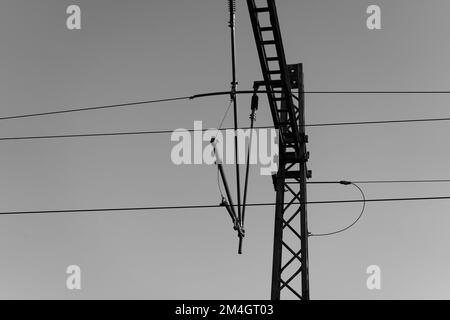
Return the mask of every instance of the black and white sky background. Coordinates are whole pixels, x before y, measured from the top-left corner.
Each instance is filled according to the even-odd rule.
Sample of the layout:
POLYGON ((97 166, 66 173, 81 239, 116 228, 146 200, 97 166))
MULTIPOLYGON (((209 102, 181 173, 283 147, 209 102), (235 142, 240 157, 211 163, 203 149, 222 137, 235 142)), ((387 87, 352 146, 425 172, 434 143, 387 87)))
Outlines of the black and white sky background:
MULTIPOLYGON (((0 116, 186 95, 229 88, 230 78, 229 36, 227 22, 227 0, 129 0, 0 0, 0 116), (75 3, 82 9, 82 31, 67 31, 65 9, 75 3)), ((236 238, 224 209, 127 213, 0 216, 0 298, 29 298, 264 299, 269 299, 274 215, 273 208, 249 208, 244 256, 236 255, 236 238), (66 266, 77 263, 82 269, 82 291, 66 290, 66 266)), ((301 0, 278 0, 277 4, 288 63, 304 63, 305 90, 448 90, 450 86, 449 2, 444 0, 301 0), (377 3, 382 9, 382 31, 369 31, 366 27, 366 7, 377 3)), ((174 166, 170 159, 170 135, 8 142, 0 142, 0 211, 199 204, 219 202, 214 166, 174 166)), ((310 239, 310 282, 312 299, 389 299, 450 298, 449 252, 450 202, 385 203, 369 204, 359 226, 337 237, 310 239), (366 267, 373 264, 382 267, 382 291, 369 291, 366 287, 366 267)), ((404 179, 450 178, 449 123, 401 125, 309 128, 311 160, 309 165, 315 180, 404 179)), ((0 136, 12 136, 192 128, 194 120, 202 120, 207 127, 216 127, 228 102, 227 96, 202 100, 1 122, 0 136)), ((450 116, 448 95, 307 95, 305 120, 309 123, 450 116)), ((245 1, 238 1, 238 77, 241 89, 249 89, 261 74, 245 1)), ((309 206, 310 232, 328 232, 347 225, 359 212, 360 205, 309 206)), ((367 198, 430 196, 449 196, 450 185, 378 185, 364 186, 367 198)), ((249 202, 271 201, 275 197, 270 177, 259 176, 259 169, 253 167, 249 202)), ((309 186, 309 200, 349 199, 360 196, 352 190, 338 186, 309 186)), ((247 127, 250 97, 240 97, 240 124, 247 127)), ((270 112, 263 98, 256 125, 271 124, 270 112)))

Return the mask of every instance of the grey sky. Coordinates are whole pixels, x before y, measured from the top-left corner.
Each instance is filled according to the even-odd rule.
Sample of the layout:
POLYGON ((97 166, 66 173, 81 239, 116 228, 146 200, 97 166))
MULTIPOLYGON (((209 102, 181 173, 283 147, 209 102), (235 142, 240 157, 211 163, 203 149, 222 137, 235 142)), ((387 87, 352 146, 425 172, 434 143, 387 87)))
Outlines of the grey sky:
MULTIPOLYGON (((67 1, 45 0, 1 0, 0 7, 0 116, 186 95, 230 88, 230 64, 226 1, 197 0, 193 1, 91 0, 67 1), (66 9, 71 3, 80 5, 82 12, 82 31, 68 31, 65 26, 66 9)), ((269 299, 274 215, 272 208, 251 208, 248 213, 244 256, 236 255, 236 236, 223 209, 136 213, 6 216, 0 217, 0 298, 190 298, 269 299), (65 268, 71 264, 81 265, 83 290, 70 293, 65 287, 65 268)), ((306 90, 448 90, 450 83, 448 1, 278 0, 278 9, 288 63, 304 63, 306 90), (365 26, 367 5, 378 4, 382 10, 382 31, 369 31, 365 26)), ((10 142, 0 142, 0 211, 219 203, 214 166, 174 166, 170 160, 170 134, 149 136, 10 142)), ((450 298, 449 254, 450 202, 427 202, 369 204, 359 226, 339 236, 310 240, 311 297, 315 299, 450 298), (382 268, 382 291, 366 290, 366 267, 375 263, 382 268)), ((315 180, 354 179, 404 179, 449 178, 450 151, 447 147, 448 123, 425 124, 326 128, 309 128, 311 157, 310 164, 315 180)), ((228 103, 227 97, 202 100, 2 122, 0 136, 6 136, 192 128, 194 120, 204 120, 205 126, 216 127, 228 103)), ((450 97, 443 95, 308 95, 306 107, 307 123, 449 116, 448 105, 450 97)), ((238 73, 240 88, 248 89, 261 75, 245 1, 238 1, 238 73)), ((348 224, 359 214, 359 205, 309 206, 310 232, 331 232, 348 224)), ((450 185, 364 185, 367 198, 414 196, 449 196, 450 185)), ((249 202, 274 200, 271 178, 258 176, 259 169, 253 167, 249 202)), ((354 189, 337 186, 310 186, 309 200, 358 198, 354 189)), ((250 97, 239 97, 240 123, 247 127, 250 97)), ((269 110, 262 98, 257 125, 271 124, 269 110)))

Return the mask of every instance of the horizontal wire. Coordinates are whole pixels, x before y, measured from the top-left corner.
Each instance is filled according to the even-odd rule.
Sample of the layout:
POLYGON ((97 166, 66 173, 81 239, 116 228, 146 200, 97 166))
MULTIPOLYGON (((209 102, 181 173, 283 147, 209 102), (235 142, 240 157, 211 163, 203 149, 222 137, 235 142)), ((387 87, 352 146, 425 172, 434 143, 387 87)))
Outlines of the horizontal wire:
POLYGON ((52 111, 47 112, 33 113, 18 115, 0 117, 0 121, 3 120, 9 120, 16 119, 37 117, 62 114, 78 112, 91 111, 104 109, 108 109, 125 107, 142 105, 147 104, 159 103, 177 101, 184 100, 188 100, 192 97, 186 96, 182 97, 179 97, 163 99, 151 100, 133 102, 117 104, 99 106, 75 108, 66 110, 52 111))
MULTIPOLYGON (((52 139, 77 138, 94 137, 128 136, 135 135, 167 134, 171 134, 174 133, 175 129, 170 130, 161 130, 147 131, 125 132, 96 133, 57 135, 28 136, 12 137, 0 137, 0 141, 29 140, 52 139)), ((304 127, 323 127, 342 126, 365 125, 388 124, 413 123, 428 122, 435 122, 450 121, 450 117, 446 118, 437 118, 415 119, 384 120, 376 121, 346 122, 327 123, 305 124, 304 127)), ((186 129, 185 132, 205 132, 209 130, 219 130, 217 129, 186 129)), ((273 126, 257 126, 253 129, 273 129, 277 127, 272 125, 273 126)), ((218 131, 234 130, 234 128, 223 128, 218 131)), ((241 127, 240 130, 246 130, 251 129, 250 127, 241 127)))
MULTIPOLYGON (((365 184, 384 184, 417 183, 450 183, 450 179, 427 179, 423 180, 351 180, 350 183, 365 184)), ((342 181, 308 181, 307 184, 342 184, 342 181)))
POLYGON ((450 179, 430 179, 426 180, 381 180, 361 181, 354 181, 355 183, 362 184, 388 184, 407 183, 450 183, 450 179))
MULTIPOLYGON (((0 212, 0 215, 17 215, 40 214, 72 213, 89 213, 112 212, 150 211, 177 210, 200 209, 223 208, 221 205, 216 205, 210 204, 208 205, 198 205, 176 206, 160 206, 138 207, 110 208, 84 209, 51 210, 29 211, 6 211, 0 212)), ((385 198, 360 200, 339 200, 317 201, 310 201, 303 203, 310 205, 337 204, 369 202, 393 202, 416 201, 427 201, 446 200, 450 200, 450 196, 444 196, 440 197, 424 197, 402 198, 385 198)), ((254 207, 275 206, 277 203, 254 203, 246 205, 249 207, 254 207)), ((291 203, 291 205, 298 205, 303 204, 299 202, 291 203)), ((289 203, 285 203, 286 206, 289 203)))
MULTIPOLYGON (((360 94, 450 94, 450 91, 442 90, 418 91, 365 91, 346 90, 342 91, 304 91, 300 93, 307 94, 360 94)), ((191 96, 191 100, 193 99, 209 97, 228 95, 232 92, 229 91, 219 91, 213 92, 199 94, 191 96)), ((236 94, 251 94, 258 93, 256 94, 268 93, 279 94, 283 93, 280 89, 279 91, 273 90, 275 91, 257 90, 256 92, 253 90, 241 90, 236 92, 236 94)))
POLYGON ((450 121, 450 117, 443 117, 441 118, 433 118, 413 119, 409 119, 387 120, 366 121, 348 122, 344 122, 326 123, 306 124, 305 127, 316 127, 339 126, 348 126, 365 125, 388 124, 410 123, 427 122, 435 122, 450 121))
MULTIPOLYGON (((90 107, 70 108, 72 109, 35 113, 7 116, 0 117, 0 121, 4 120, 8 120, 57 115, 78 112, 127 107, 148 104, 185 100, 192 100, 201 98, 226 95, 230 95, 231 91, 220 91, 218 92, 214 92, 198 94, 190 96, 184 96, 162 99, 148 100, 124 103, 90 107)), ((450 91, 304 91, 303 94, 450 94, 450 91)), ((255 90, 243 90, 235 92, 237 94, 254 94, 255 90)), ((283 91, 268 91, 260 90, 255 93, 268 93, 281 94, 283 91)))
MULTIPOLYGON (((160 131, 148 131, 126 132, 122 132, 100 133, 74 134, 60 135, 53 135, 31 136, 9 137, 4 137, 0 138, 0 141, 33 140, 59 139, 74 138, 102 137, 123 136, 143 135, 160 134, 165 134, 172 133, 174 130, 162 130, 160 131)), ((201 130, 196 130, 199 131, 201 130)))
POLYGON ((302 93, 309 94, 450 94, 450 91, 446 90, 431 90, 427 91, 306 91, 302 93))

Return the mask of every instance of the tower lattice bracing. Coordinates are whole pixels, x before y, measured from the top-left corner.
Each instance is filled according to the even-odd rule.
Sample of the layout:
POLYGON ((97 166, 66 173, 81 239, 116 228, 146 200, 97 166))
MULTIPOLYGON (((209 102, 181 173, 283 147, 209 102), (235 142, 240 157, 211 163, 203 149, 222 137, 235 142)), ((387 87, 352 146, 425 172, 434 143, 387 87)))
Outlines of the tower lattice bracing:
POLYGON ((309 156, 306 147, 308 138, 305 132, 303 70, 302 64, 287 65, 286 61, 276 7, 275 0, 267 0, 261 1, 247 0, 252 25, 263 76, 261 84, 266 87, 269 106, 275 127, 279 132, 279 165, 277 174, 273 178, 276 194, 275 222, 271 298, 275 300, 283 298, 296 298, 309 300, 308 244, 307 210, 306 203, 307 198, 306 181, 310 175, 306 166, 309 156))

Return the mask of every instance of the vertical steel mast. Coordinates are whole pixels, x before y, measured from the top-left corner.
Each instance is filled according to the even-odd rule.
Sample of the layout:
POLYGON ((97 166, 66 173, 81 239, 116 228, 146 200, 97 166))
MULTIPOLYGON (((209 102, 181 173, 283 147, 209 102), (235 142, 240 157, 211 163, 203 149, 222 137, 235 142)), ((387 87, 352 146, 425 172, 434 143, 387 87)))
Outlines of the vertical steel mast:
POLYGON ((305 133, 303 71, 302 64, 287 65, 276 8, 275 0, 268 0, 257 2, 261 6, 256 5, 255 0, 247 0, 250 15, 258 53, 264 79, 262 83, 266 87, 269 104, 275 128, 279 131, 279 161, 278 172, 273 177, 276 194, 276 203, 271 298, 275 300, 291 297, 309 300, 308 239, 306 179, 310 178, 311 174, 306 165, 310 154, 306 150, 308 138, 305 133), (294 96, 293 89, 298 89, 298 95, 294 96))

